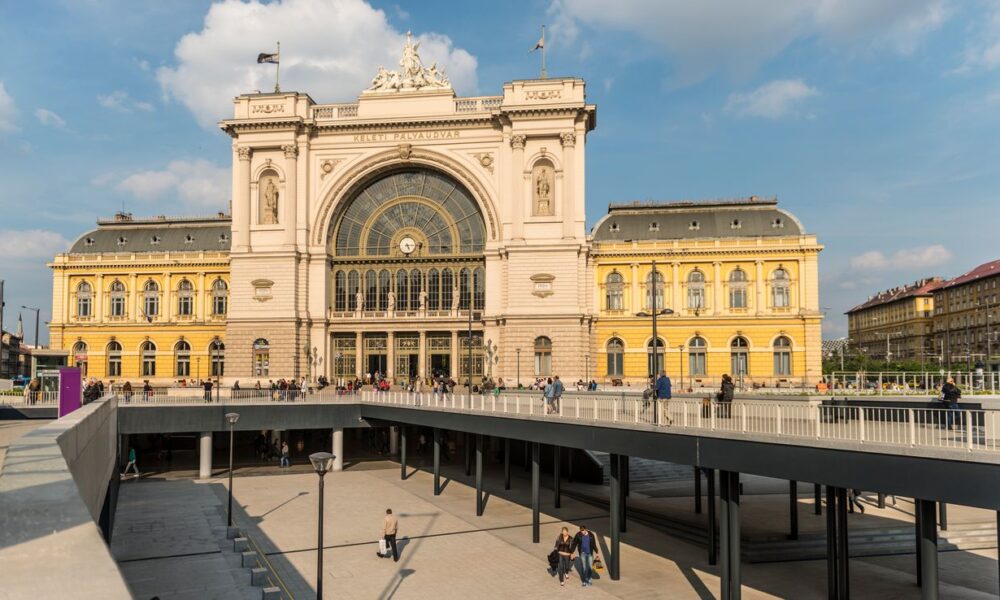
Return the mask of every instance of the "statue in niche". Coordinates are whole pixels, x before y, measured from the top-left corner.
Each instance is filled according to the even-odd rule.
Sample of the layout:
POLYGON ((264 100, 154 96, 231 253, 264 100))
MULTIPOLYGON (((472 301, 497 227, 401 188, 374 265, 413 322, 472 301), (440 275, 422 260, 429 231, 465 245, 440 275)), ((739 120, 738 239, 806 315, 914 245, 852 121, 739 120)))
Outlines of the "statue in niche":
POLYGON ((278 224, 278 213, 279 191, 276 185, 273 177, 268 177, 261 187, 261 218, 260 220, 261 224, 278 224))
POLYGON ((364 311, 364 294, 359 290, 356 294, 356 311, 364 311))
POLYGON ((388 312, 394 312, 396 305, 396 297, 394 291, 388 291, 388 312))
POLYGON ((418 296, 419 302, 419 308, 422 313, 426 307, 427 293, 425 291, 421 290, 418 296))
POLYGON ((452 294, 452 310, 458 310, 460 302, 460 292, 458 287, 454 287, 452 294))
POLYGON ((537 168, 537 173, 534 180, 535 188, 535 214, 539 216, 548 216, 552 215, 552 202, 551 195, 552 187, 551 172, 547 166, 542 166, 537 168))

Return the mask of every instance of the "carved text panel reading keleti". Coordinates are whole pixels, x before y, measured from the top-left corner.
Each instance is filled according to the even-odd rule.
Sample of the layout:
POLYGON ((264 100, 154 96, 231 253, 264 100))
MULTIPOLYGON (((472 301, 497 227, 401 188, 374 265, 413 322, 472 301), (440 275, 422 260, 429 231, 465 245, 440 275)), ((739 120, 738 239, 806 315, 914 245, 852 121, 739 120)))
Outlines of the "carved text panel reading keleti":
POLYGON ((356 134, 352 136, 352 141, 364 143, 373 142, 400 141, 435 140, 455 139, 460 137, 460 130, 433 130, 429 131, 409 131, 377 133, 368 133, 356 134))

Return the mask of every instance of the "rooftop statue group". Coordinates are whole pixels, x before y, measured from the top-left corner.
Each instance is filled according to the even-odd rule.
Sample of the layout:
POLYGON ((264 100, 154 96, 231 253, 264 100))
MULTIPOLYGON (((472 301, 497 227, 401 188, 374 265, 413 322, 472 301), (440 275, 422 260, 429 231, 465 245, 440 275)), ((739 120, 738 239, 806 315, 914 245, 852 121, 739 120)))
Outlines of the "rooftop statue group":
POLYGON ((450 82, 442 70, 440 70, 435 62, 429 67, 424 67, 417 52, 420 42, 413 43, 411 32, 407 32, 407 40, 403 51, 403 55, 399 62, 400 71, 389 71, 380 65, 368 91, 385 91, 414 90, 424 88, 446 89, 451 87, 450 82))

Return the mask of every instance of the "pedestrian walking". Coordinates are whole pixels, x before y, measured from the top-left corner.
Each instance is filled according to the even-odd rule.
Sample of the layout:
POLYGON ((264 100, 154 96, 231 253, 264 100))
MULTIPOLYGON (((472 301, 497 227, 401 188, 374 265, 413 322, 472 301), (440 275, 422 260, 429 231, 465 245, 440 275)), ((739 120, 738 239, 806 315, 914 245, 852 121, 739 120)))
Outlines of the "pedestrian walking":
POLYGON ((130 447, 128 454, 128 461, 124 470, 121 476, 124 477, 128 472, 131 468, 134 471, 136 478, 140 477, 140 473, 137 467, 137 462, 136 453, 134 448, 130 447))
POLYGON ((861 491, 857 489, 850 489, 848 494, 849 504, 849 512, 854 514, 856 505, 862 514, 866 513, 863 504, 860 503, 861 491))
POLYGON ((544 385, 543 394, 546 407, 546 414, 551 414, 554 410, 554 399, 555 389, 552 378, 548 378, 544 385))
POLYGON ((599 551, 595 534, 587 529, 586 525, 581 524, 579 532, 574 537, 571 552, 577 552, 580 558, 581 564, 581 569, 582 587, 592 586, 593 567, 594 560, 599 558, 599 551))
POLYGON ((562 394, 566 390, 558 375, 555 376, 552 384, 554 388, 553 393, 553 411, 559 414, 562 394))
POLYGON ((555 542, 554 549, 558 554, 558 564, 557 571, 561 587, 564 586, 572 567, 572 563, 573 557, 572 553, 574 538, 570 535, 567 527, 563 527, 555 542))
POLYGON ((671 381, 664 371, 661 371, 659 376, 655 383, 656 401, 654 404, 654 423, 658 423, 658 416, 660 412, 658 408, 658 403, 662 402, 664 407, 663 411, 667 426, 672 424, 672 419, 668 416, 668 411, 669 401, 672 397, 672 388, 671 381))
MULTIPOLYGON (((960 410, 958 402, 961 398, 961 390, 956 386, 953 378, 949 377, 941 389, 941 400, 945 405, 946 411, 946 425, 948 430, 952 430, 956 415, 960 410)), ((960 428, 962 423, 959 423, 960 428)))
POLYGON ((731 377, 727 374, 723 374, 720 390, 716 395, 716 400, 718 404, 718 413, 721 418, 728 418, 731 416, 731 407, 734 396, 735 386, 731 377))
POLYGON ((387 508, 385 517, 383 523, 382 536, 391 551, 394 562, 398 562, 399 556, 396 542, 396 538, 398 526, 398 520, 393 514, 391 508, 387 508))
POLYGON ((129 381, 126 381, 122 388, 122 392, 125 402, 130 402, 132 398, 133 392, 131 384, 129 381))
POLYGON ((280 467, 290 467, 290 452, 289 447, 287 441, 283 441, 281 446, 280 467))

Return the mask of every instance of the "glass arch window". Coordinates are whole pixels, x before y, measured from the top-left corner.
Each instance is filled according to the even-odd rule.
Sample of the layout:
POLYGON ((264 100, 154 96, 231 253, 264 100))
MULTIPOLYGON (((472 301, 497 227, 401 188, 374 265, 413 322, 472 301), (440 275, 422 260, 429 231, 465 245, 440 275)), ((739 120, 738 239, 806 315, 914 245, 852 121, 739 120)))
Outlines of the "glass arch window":
POLYGON ((176 343, 174 348, 175 364, 175 377, 190 377, 191 373, 190 365, 191 361, 191 348, 189 343, 183 340, 176 343))
POLYGON ((736 268, 730 273, 729 280, 729 302, 730 308, 739 309, 747 308, 747 279, 746 272, 740 268, 736 268))
POLYGON ((473 270, 473 290, 474 294, 473 299, 473 306, 474 310, 483 310, 485 306, 485 271, 482 267, 478 267, 473 270))
POLYGON ((393 242, 401 230, 414 230, 422 240, 417 253, 435 255, 482 253, 485 241, 485 224, 476 202, 466 188, 449 177, 428 169, 418 169, 392 172, 378 177, 353 194, 338 217, 333 233, 334 251, 337 256, 389 256, 398 251, 393 242))
POLYGON ((409 276, 407 271, 402 269, 397 272, 395 277, 396 281, 396 288, 395 309, 402 311, 409 310, 409 276))
POLYGON ((731 343, 731 365, 730 369, 734 377, 745 376, 748 372, 749 343, 743 336, 737 336, 731 343))
POLYGON ((92 314, 92 298, 93 294, 91 285, 87 282, 81 282, 77 288, 77 316, 81 318, 89 318, 92 314))
POLYGON ((607 363, 607 375, 610 377, 622 377, 624 374, 623 361, 624 363, 624 345, 621 339, 617 338, 613 338, 606 343, 607 363))
POLYGON ((334 276, 334 286, 335 290, 334 295, 334 309, 339 312, 346 311, 348 291, 346 280, 347 276, 345 272, 339 269, 334 276))
POLYGON ((193 304, 194 288, 190 281, 183 279, 178 285, 178 316, 191 316, 193 312, 193 304))
POLYGON ((126 303, 126 290, 124 284, 119 281, 115 281, 111 284, 109 296, 110 300, 109 313, 111 317, 120 318, 126 315, 125 307, 126 303))
POLYGON ((706 366, 707 350, 707 344, 704 338, 697 336, 690 340, 688 344, 689 360, 689 373, 693 376, 703 376, 707 374, 706 366))
POLYGON ((534 348, 534 364, 536 376, 547 376, 551 375, 552 353, 552 343, 549 337, 541 336, 535 339, 534 348))
POLYGON ((384 269, 379 272, 378 287, 378 306, 377 310, 388 310, 388 295, 391 288, 391 278, 388 269, 384 269))
POLYGON ((451 310, 453 307, 453 295, 454 289, 453 274, 451 269, 446 268, 441 271, 441 282, 440 286, 441 294, 441 310, 451 310))
POLYGON ((154 281, 151 280, 146 282, 144 286, 143 303, 143 311, 146 318, 151 320, 157 316, 159 312, 159 285, 154 281))
POLYGON ((788 376, 792 375, 791 344, 790 339, 784 336, 780 336, 775 340, 773 350, 773 363, 775 376, 788 376))
POLYGON ((440 280, 438 270, 433 268, 428 272, 427 279, 428 292, 427 303, 427 310, 439 310, 441 294, 440 285, 440 280))
POLYGON ((122 372, 121 368, 122 364, 122 347, 120 343, 116 341, 112 341, 106 346, 107 377, 120 377, 122 372))
POLYGON ((654 341, 650 340, 647 344, 647 368, 649 374, 656 376, 665 370, 664 363, 665 343, 662 338, 657 338, 655 345, 655 360, 654 357, 654 341))
POLYGON ((254 341, 252 348, 253 356, 253 372, 255 377, 267 377, 269 374, 269 342, 265 339, 259 338, 254 341))
POLYGON ((145 341, 140 347, 141 367, 140 374, 144 377, 156 377, 156 346, 150 341, 145 341))
POLYGON ((81 370, 81 375, 85 377, 87 376, 88 366, 88 347, 86 343, 82 341, 77 341, 72 348, 72 364, 81 370))
POLYGON ((771 287, 772 297, 772 306, 776 308, 782 308, 790 306, 790 278, 786 270, 780 267, 772 273, 771 287))
POLYGON ((420 309, 420 295, 422 288, 422 281, 421 272, 417 269, 412 269, 409 274, 410 310, 416 310, 420 309))
POLYGON ((360 277, 358 271, 352 270, 347 274, 346 305, 348 311, 356 311, 358 307, 356 294, 361 290, 360 277))
POLYGON ((606 301, 605 299, 606 310, 623 310, 624 304, 623 298, 624 294, 624 278, 619 272, 612 272, 607 277, 605 283, 605 289, 606 301))
POLYGON ((212 314, 218 316, 222 316, 227 314, 228 306, 228 288, 226 282, 221 279, 216 279, 212 285, 212 314))
POLYGON ((458 279, 459 287, 459 309, 464 310, 468 310, 470 306, 471 296, 470 282, 471 274, 470 270, 467 268, 462 268, 459 273, 458 279))
POLYGON ((365 274, 364 308, 364 309, 370 311, 377 310, 377 304, 378 290, 377 275, 374 270, 368 270, 365 274))
POLYGON ((687 307, 690 309, 701 309, 705 307, 705 276, 700 270, 696 269, 689 274, 687 281, 687 307))
POLYGON ((646 303, 645 307, 648 311, 653 309, 653 293, 655 287, 655 305, 657 310, 665 308, 664 301, 664 295, 665 281, 662 272, 657 270, 654 284, 654 275, 651 271, 646 278, 646 303))

